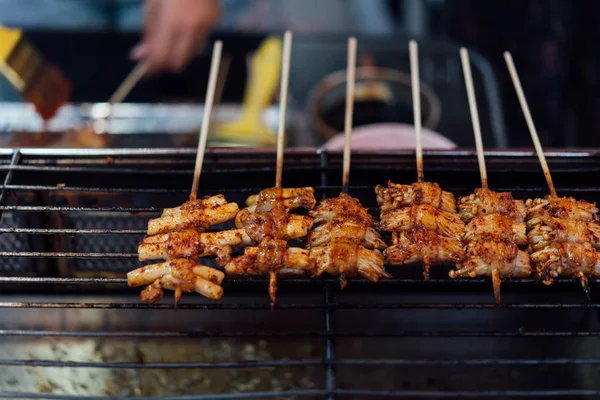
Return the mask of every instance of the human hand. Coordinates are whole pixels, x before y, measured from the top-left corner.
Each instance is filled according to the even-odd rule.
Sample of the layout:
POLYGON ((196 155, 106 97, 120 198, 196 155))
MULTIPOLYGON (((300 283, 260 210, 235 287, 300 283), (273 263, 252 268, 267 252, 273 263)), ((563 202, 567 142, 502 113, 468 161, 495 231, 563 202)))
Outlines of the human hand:
POLYGON ((148 65, 147 75, 152 75, 165 70, 178 72, 185 68, 198 49, 203 45, 218 21, 220 13, 220 5, 219 0, 146 0, 144 12, 144 30, 142 42, 132 50, 131 57, 135 60, 144 62, 148 65))

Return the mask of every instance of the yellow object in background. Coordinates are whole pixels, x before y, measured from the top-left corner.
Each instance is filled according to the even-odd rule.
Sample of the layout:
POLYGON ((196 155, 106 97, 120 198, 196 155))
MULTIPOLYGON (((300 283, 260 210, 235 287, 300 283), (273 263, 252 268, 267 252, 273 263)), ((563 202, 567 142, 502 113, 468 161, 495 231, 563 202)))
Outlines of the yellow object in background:
POLYGON ((275 146, 277 142, 276 134, 263 123, 261 119, 263 112, 267 109, 271 102, 279 83, 281 71, 282 43, 278 37, 267 37, 250 60, 250 68, 242 106, 241 118, 237 121, 224 123, 217 125, 210 138, 211 141, 251 146, 275 146))
POLYGON ((37 111, 44 120, 52 118, 61 106, 68 101, 71 90, 71 85, 58 68, 47 62, 41 54, 30 44, 25 39, 21 30, 8 28, 0 26, 0 71, 18 91, 22 93, 26 101, 33 103, 37 111))

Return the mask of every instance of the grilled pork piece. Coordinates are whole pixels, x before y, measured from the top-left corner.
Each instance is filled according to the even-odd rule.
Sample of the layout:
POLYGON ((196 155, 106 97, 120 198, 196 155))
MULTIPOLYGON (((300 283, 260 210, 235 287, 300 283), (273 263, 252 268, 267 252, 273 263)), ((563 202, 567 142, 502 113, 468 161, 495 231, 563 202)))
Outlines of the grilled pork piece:
POLYGON ((554 279, 560 276, 578 277, 581 281, 584 288, 587 288, 587 276, 600 274, 600 258, 597 252, 593 248, 590 243, 554 243, 541 250, 531 254, 531 260, 535 267, 538 275, 542 278, 544 283, 548 285, 552 284, 554 279))
POLYGON ((341 218, 323 224, 309 232, 307 238, 307 248, 311 249, 315 247, 325 246, 336 241, 350 241, 363 246, 369 249, 383 249, 387 246, 377 231, 371 227, 367 227, 354 221, 345 221, 341 218))
POLYGON ((526 215, 526 208, 524 202, 520 200, 515 200, 509 192, 495 192, 489 189, 477 188, 474 193, 468 196, 460 198, 458 206, 461 218, 467 223, 476 215, 500 214, 508 216, 518 222, 523 222, 526 215))
POLYGON ((445 263, 458 263, 464 258, 464 250, 461 241, 449 237, 445 237, 420 227, 406 231, 393 233, 392 238, 393 245, 389 247, 385 250, 385 255, 389 263, 395 265, 419 263, 423 263, 427 265, 445 263))
POLYGON ((529 244, 528 251, 532 253, 543 249, 554 243, 591 243, 592 237, 588 228, 588 223, 573 219, 565 218, 543 217, 536 217, 537 224, 532 224, 530 219, 528 222, 531 230, 527 233, 529 244))
POLYGON ((309 215, 315 219, 315 223, 330 222, 334 220, 352 221, 358 224, 371 227, 375 226, 374 218, 368 213, 368 209, 361 204, 359 200, 345 193, 342 193, 338 196, 333 198, 321 200, 319 204, 316 208, 309 212, 309 215))
POLYGON ((497 241, 514 242, 519 245, 527 245, 526 224, 523 222, 516 222, 509 216, 500 214, 477 215, 467 224, 463 240, 466 242, 474 242, 490 240, 497 241))
POLYGON ((534 225, 541 223, 540 218, 544 217, 567 218, 587 222, 596 221, 598 209, 594 203, 590 203, 583 200, 577 200, 571 197, 553 197, 549 195, 542 199, 538 198, 533 200, 529 199, 526 203, 527 207, 527 217, 528 227, 534 225))
POLYGON ((198 202, 192 203, 189 202, 176 209, 167 209, 160 218, 151 219, 148 224, 148 235, 153 235, 178 230, 193 229, 199 231, 205 231, 210 227, 234 219, 239 210, 237 203, 229 203, 202 208, 198 202))
POLYGON ((142 301, 153 303, 162 298, 164 293, 163 289, 173 290, 175 293, 175 305, 177 306, 181 297, 182 292, 197 292, 213 300, 219 300, 223 294, 223 290, 220 285, 224 277, 223 273, 207 266, 203 266, 194 261, 186 259, 175 259, 166 262, 145 266, 129 272, 127 275, 129 287, 134 287, 149 284, 140 294, 142 301))
POLYGON ((232 246, 244 245, 248 245, 252 243, 250 238, 243 229, 242 229, 214 232, 209 232, 201 233, 194 230, 179 231, 147 237, 143 239, 138 248, 138 256, 140 261, 163 259, 168 260, 178 258, 192 258, 196 259, 202 257, 216 256, 217 263, 224 266, 231 258, 232 246))
POLYGON ((260 242, 257 247, 247 247, 244 252, 244 255, 237 257, 229 262, 225 267, 226 273, 232 275, 256 275, 269 276, 269 293, 271 301, 271 305, 274 306, 276 300, 277 282, 277 275, 286 275, 290 274, 295 275, 302 274, 314 268, 314 264, 309 255, 309 251, 301 248, 290 248, 285 240, 275 239, 267 237, 260 242))
POLYGON ((244 255, 235 258, 225 265, 225 270, 227 274, 236 275, 259 275, 268 276, 271 272, 275 272, 279 274, 293 274, 291 275, 303 274, 307 271, 313 269, 314 265, 309 256, 309 251, 301 248, 289 247, 286 241, 268 238, 261 242, 258 246, 245 248, 244 255))
POLYGON ((385 231, 406 231, 420 226, 432 232, 461 241, 466 227, 458 215, 440 210, 430 205, 424 204, 422 205, 414 205, 410 207, 381 212, 381 221, 379 224, 379 229, 385 231))
POLYGON ((263 239, 268 237, 276 239, 286 240, 302 238, 308 234, 308 230, 313 226, 313 220, 311 217, 291 214, 282 208, 275 208, 265 212, 252 212, 248 209, 244 209, 239 212, 235 219, 236 227, 245 229, 248 235, 254 243, 260 243, 263 239))
POLYGON ((288 211, 297 208, 302 207, 308 210, 312 210, 316 204, 314 196, 314 189, 311 187, 303 187, 301 188, 270 188, 262 190, 258 195, 253 195, 247 198, 246 205, 254 212, 266 212, 281 206, 288 211))
POLYGON ((162 216, 170 215, 185 212, 204 209, 209 208, 213 208, 227 204, 227 201, 223 195, 215 195, 217 196, 206 197, 202 199, 190 200, 187 201, 178 207, 172 208, 165 208, 163 211, 162 216))
POLYGON ((411 185, 394 184, 390 181, 387 188, 378 185, 375 190, 377 195, 377 201, 380 207, 381 211, 387 211, 403 207, 408 207, 414 205, 418 205, 427 204, 447 212, 456 213, 456 203, 454 195, 449 192, 442 191, 440 187, 437 183, 423 182, 418 182, 411 185))
POLYGON ((361 276, 376 283, 382 277, 391 277, 385 272, 384 265, 384 258, 381 252, 377 250, 370 250, 361 245, 354 242, 348 242, 334 241, 323 247, 315 247, 310 250, 310 257, 316 263, 315 276, 319 276, 325 272, 331 275, 342 277, 342 288, 346 283, 345 278, 349 278, 361 276))
POLYGON ((449 272, 451 278, 465 277, 488 276, 492 277, 494 295, 497 303, 501 304, 501 296, 500 291, 501 277, 514 278, 525 278, 531 276, 532 272, 529 256, 526 252, 520 251, 515 243, 506 242, 498 240, 486 240, 484 241, 473 241, 468 243, 464 262, 457 264, 456 269, 449 272))

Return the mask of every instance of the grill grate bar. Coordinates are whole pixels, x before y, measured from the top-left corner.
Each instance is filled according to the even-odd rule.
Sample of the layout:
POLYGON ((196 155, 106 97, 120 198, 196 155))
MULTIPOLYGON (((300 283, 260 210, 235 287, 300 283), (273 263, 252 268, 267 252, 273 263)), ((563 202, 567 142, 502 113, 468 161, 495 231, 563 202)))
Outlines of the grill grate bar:
POLYGON ((234 338, 245 337, 249 338, 292 337, 320 337, 326 335, 321 331, 307 331, 303 332, 291 331, 263 332, 212 332, 200 331, 178 332, 152 331, 129 331, 125 332, 113 331, 42 331, 20 330, 0 330, 0 336, 11 336, 40 337, 48 336, 55 337, 90 337, 113 338, 234 338))
MULTIPOLYGON (((126 279, 114 278, 81 278, 59 277, 10 277, 0 276, 0 284, 16 284, 20 283, 43 284, 51 283, 56 284, 120 284, 127 283, 126 279)), ((391 278, 379 281, 376 285, 403 285, 460 287, 466 285, 478 286, 491 284, 491 279, 485 278, 430 279, 426 281, 421 279, 399 278, 391 278)), ((290 278, 279 280, 283 284, 321 285, 332 284, 339 284, 339 279, 333 278, 290 278)), ((256 277, 228 277, 222 285, 236 285, 243 284, 266 285, 268 280, 256 277)), ((537 279, 527 279, 513 280, 506 278, 502 283, 523 286, 538 285, 541 281, 537 279)), ((580 286, 578 282, 572 279, 559 278, 554 281, 554 286, 566 285, 580 286)), ((351 281, 351 286, 373 286, 372 282, 366 279, 358 278, 351 281)), ((595 307, 594 303, 588 304, 573 304, 574 307, 595 307)), ((594 285, 600 283, 600 279, 590 279, 589 284, 594 285)), ((76 253, 80 254, 107 254, 105 253, 76 253)), ((499 307, 513 307, 510 303, 499 307)), ((135 253, 122 253, 130 256, 135 253)))
POLYGON ((138 258, 138 253, 97 253, 75 252, 0 252, 0 257, 13 257, 17 258, 21 257, 28 258, 138 258))
MULTIPOLYGON (((107 187, 89 187, 53 185, 55 186, 41 185, 21 185, 14 184, 3 186, 5 190, 18 191, 62 192, 81 192, 96 193, 100 192, 113 193, 145 193, 160 194, 183 193, 188 192, 189 188, 129 188, 107 187)), ((596 193, 600 191, 600 187, 589 186, 587 187, 557 187, 556 190, 561 193, 596 193)), ((210 191, 216 193, 257 193, 263 189, 262 187, 244 187, 242 188, 216 188, 210 191)), ((517 191, 529 193, 543 193, 548 189, 542 186, 532 186, 530 187, 520 187, 517 191)), ((342 187, 338 185, 313 185, 314 191, 327 190, 336 190, 341 191, 342 187)), ((349 186, 349 191, 373 191, 376 185, 356 185, 354 186, 349 186)), ((452 192, 460 192, 465 187, 457 187, 449 185, 445 185, 443 189, 452 192)), ((497 191, 514 191, 515 187, 493 187, 497 191)))
MULTIPOLYGON (((193 169, 150 169, 128 168, 102 168, 82 167, 60 166, 12 165, 0 165, 0 170, 15 171, 44 172, 78 173, 125 174, 154 175, 193 175, 193 169)), ((271 172, 275 171, 275 167, 264 166, 266 167, 232 168, 220 168, 212 169, 208 168, 202 173, 211 174, 223 174, 271 172)), ((286 171, 309 171, 314 170, 314 166, 286 165, 284 167, 286 171)), ((191 162, 186 164, 192 164, 191 162)))
POLYGON ((298 367, 317 366, 324 365, 325 360, 278 360, 256 361, 222 362, 151 362, 147 363, 133 362, 90 362, 68 361, 42 360, 14 360, 0 359, 0 366, 25 367, 48 367, 71 368, 103 368, 126 369, 211 369, 234 368, 256 368, 279 367, 298 367))
MULTIPOLYGON (((361 366, 365 367, 386 366, 511 366, 570 365, 600 365, 600 359, 584 359, 558 358, 556 359, 462 359, 440 360, 382 359, 363 359, 329 360, 325 359, 293 360, 238 361, 214 362, 95 362, 11 359, 0 359, 0 366, 56 368, 100 368, 123 369, 208 369, 243 368, 297 367, 320 366, 326 365, 328 369, 336 365, 341 366, 361 366)), ((335 386, 330 391, 335 393, 335 386)))
POLYGON ((435 399, 444 398, 471 398, 506 397, 510 398, 523 397, 566 397, 573 398, 573 396, 593 396, 600 395, 600 389, 588 389, 542 390, 502 390, 480 391, 419 391, 413 390, 391 391, 369 390, 339 389, 335 393, 346 396, 356 396, 378 398, 394 397, 395 398, 431 398, 435 399))
POLYGON ((38 212, 56 211, 63 212, 70 212, 74 211, 79 212, 123 212, 138 213, 143 212, 160 213, 164 210, 153 207, 124 207, 120 206, 108 207, 88 207, 66 206, 22 206, 16 205, 17 206, 10 205, 12 206, 0 206, 0 211, 15 211, 38 212))
MULTIPOLYGON (((125 332, 111 331, 39 331, 17 330, 0 330, 0 336, 13 336, 36 337, 40 336, 61 337, 78 337, 133 338, 239 338, 243 337, 250 338, 292 337, 296 338, 319 337, 327 337, 328 333, 321 331, 305 331, 249 332, 217 332, 195 331, 183 332, 129 331, 125 332)), ((445 338, 497 337, 600 337, 600 331, 527 331, 522 328, 510 331, 414 331, 382 332, 350 332, 338 331, 328 336, 334 337, 353 338, 357 337, 376 338, 416 337, 445 338)))
MULTIPOLYGON (((494 303, 414 303, 360 304, 341 303, 317 304, 312 303, 302 304, 291 303, 287 304, 277 304, 277 309, 303 310, 318 309, 403 309, 411 310, 418 309, 453 309, 457 310, 468 309, 579 309, 600 308, 600 304, 555 304, 551 303, 531 304, 518 304, 498 305, 494 303)), ((162 303, 156 304, 115 302, 111 303, 79 303, 73 302, 67 303, 19 302, 0 302, 0 308, 53 308, 102 309, 173 309, 173 304, 162 303)), ((191 303, 189 304, 179 304, 179 309, 254 310, 268 310, 272 307, 266 303, 191 303)))
POLYGON ((123 229, 125 230, 111 229, 46 229, 24 228, 0 228, 0 234, 18 234, 22 233, 27 234, 54 235, 64 234, 68 235, 91 234, 146 234, 147 230, 131 230, 123 229))
MULTIPOLYGON (((336 389, 335 394, 342 396, 359 396, 363 398, 431 398, 435 399, 444 398, 485 398, 546 397, 562 397, 573 398, 577 396, 600 396, 600 389, 575 389, 541 390, 502 390, 480 391, 420 391, 412 390, 392 391, 372 390, 336 389)), ((255 399, 286 397, 293 397, 326 396, 329 391, 316 389, 309 389, 305 390, 297 390, 219 394, 171 396, 151 397, 134 397, 139 400, 222 400, 255 399)), ((16 392, 0 392, 0 398, 18 399, 52 400, 131 400, 131 397, 82 396, 78 395, 44 394, 16 392)))
MULTIPOLYGON (((142 400, 231 400, 256 399, 290 397, 294 396, 298 397, 319 396, 324 396, 327 392, 324 390, 310 389, 304 390, 269 391, 261 392, 243 392, 239 393, 191 395, 150 397, 133 397, 133 399, 142 400)), ((125 397, 86 396, 76 395, 50 394, 27 393, 17 392, 0 392, 0 398, 17 399, 54 400, 132 400, 131 396, 125 397)))

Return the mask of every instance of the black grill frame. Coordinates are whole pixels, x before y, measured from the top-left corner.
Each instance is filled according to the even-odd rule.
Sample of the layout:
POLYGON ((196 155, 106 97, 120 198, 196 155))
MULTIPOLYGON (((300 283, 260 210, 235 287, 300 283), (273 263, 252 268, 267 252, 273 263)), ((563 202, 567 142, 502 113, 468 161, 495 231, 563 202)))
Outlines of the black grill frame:
MULTIPOLYGON (((336 341, 345 338, 571 338, 600 337, 600 330, 587 329, 559 330, 443 330, 380 332, 375 330, 347 331, 336 328, 336 312, 343 310, 385 310, 392 312, 403 310, 502 310, 600 310, 596 297, 586 300, 577 283, 567 279, 559 279, 553 288, 544 288, 536 278, 503 283, 504 290, 545 292, 562 291, 579 295, 578 300, 567 302, 556 300, 510 302, 499 306, 494 303, 491 292, 485 301, 453 301, 363 302, 360 294, 351 294, 351 301, 338 301, 338 279, 320 279, 289 279, 280 283, 281 291, 309 291, 322 294, 322 301, 279 302, 276 310, 318 310, 323 312, 323 329, 303 332, 292 331, 214 332, 190 331, 65 331, 0 329, 0 338, 42 336, 88 338, 226 338, 249 337, 271 338, 302 337, 324 342, 323 358, 304 360, 277 360, 248 362, 190 363, 97 363, 49 360, 18 360, 0 359, 0 366, 154 369, 247 368, 316 366, 324 369, 324 386, 316 389, 162 397, 162 399, 237 399, 293 397, 300 398, 522 398, 540 397, 593 398, 600 395, 600 389, 575 389, 459 391, 344 388, 339 386, 337 369, 346 366, 376 367, 415 366, 451 367, 456 366, 561 366, 600 365, 600 357, 441 359, 354 359, 337 357, 336 341)), ((161 206, 112 206, 48 205, 49 194, 76 193, 80 194, 105 193, 144 195, 176 194, 183 200, 189 189, 178 181, 176 188, 151 186, 139 188, 88 186, 68 186, 14 182, 22 173, 59 174, 102 174, 114 176, 117 183, 125 174, 179 176, 191 180, 195 149, 110 149, 88 150, 32 149, 0 149, 0 171, 5 173, 0 195, 0 213, 26 213, 61 216, 70 212, 87 213, 108 212, 124 215, 135 213, 159 213, 161 206), (37 198, 38 204, 20 205, 23 196, 37 198), (145 170, 131 165, 137 163, 141 165, 160 165, 162 169, 145 170), (186 167, 180 170, 168 169, 178 165, 186 167), (130 166, 118 167, 123 159, 130 166)), ((22 234, 48 238, 45 251, 0 251, 0 259, 23 258, 48 261, 40 276, 0 276, 0 285, 6 293, 77 293, 80 288, 92 289, 94 293, 138 292, 127 289, 124 277, 68 276, 50 260, 105 259, 124 260, 137 258, 136 252, 81 252, 51 251, 56 237, 78 235, 143 235, 144 230, 86 229, 55 228, 43 218, 42 227, 0 228, 0 235, 22 234)), ((531 151, 499 151, 487 153, 491 187, 497 190, 514 190, 536 196, 545 193, 543 176, 531 151), (531 174, 532 185, 494 186, 494 177, 515 170, 531 174)), ((283 186, 290 186, 286 173, 311 174, 320 178, 315 186, 317 198, 326 198, 340 191, 341 154, 312 149, 299 149, 287 152, 283 186)), ((600 171, 600 154, 594 151, 548 152, 550 166, 556 172, 557 192, 595 200, 600 194, 600 188, 588 179, 589 185, 582 186, 579 178, 571 182, 568 177, 600 171)), ((370 192, 374 202, 373 186, 385 183, 384 179, 361 176, 359 171, 416 176, 412 153, 384 153, 354 153, 349 193, 370 192), (399 165, 384 164, 389 160, 397 160, 399 165)), ((420 293, 439 290, 462 293, 491 290, 489 279, 451 279, 439 276, 429 281, 401 274, 375 285, 363 280, 350 281, 350 285, 365 293, 380 289, 386 293, 405 290, 420 293)), ((217 175, 229 177, 242 173, 250 173, 274 175, 274 154, 269 151, 212 149, 207 152, 204 176, 217 175)), ((446 191, 458 186, 464 194, 477 185, 476 158, 471 150, 425 153, 426 176, 451 172, 469 174, 469 181, 439 181, 446 191)), ((170 301, 149 305, 133 297, 123 302, 0 301, 0 309, 65 309, 166 310, 174 308, 170 301)), ((252 303, 189 301, 189 294, 178 307, 183 310, 269 310, 268 299, 252 303)), ((226 293, 260 293, 266 289, 266 280, 247 278, 227 278, 224 284, 226 293)), ((202 192, 232 194, 241 197, 256 191, 260 186, 205 188, 200 182, 202 192)), ((55 399, 83 397, 35 393, 17 393, 2 391, 0 398, 55 399)), ((590 284, 594 289, 599 282, 591 279, 590 284)))

